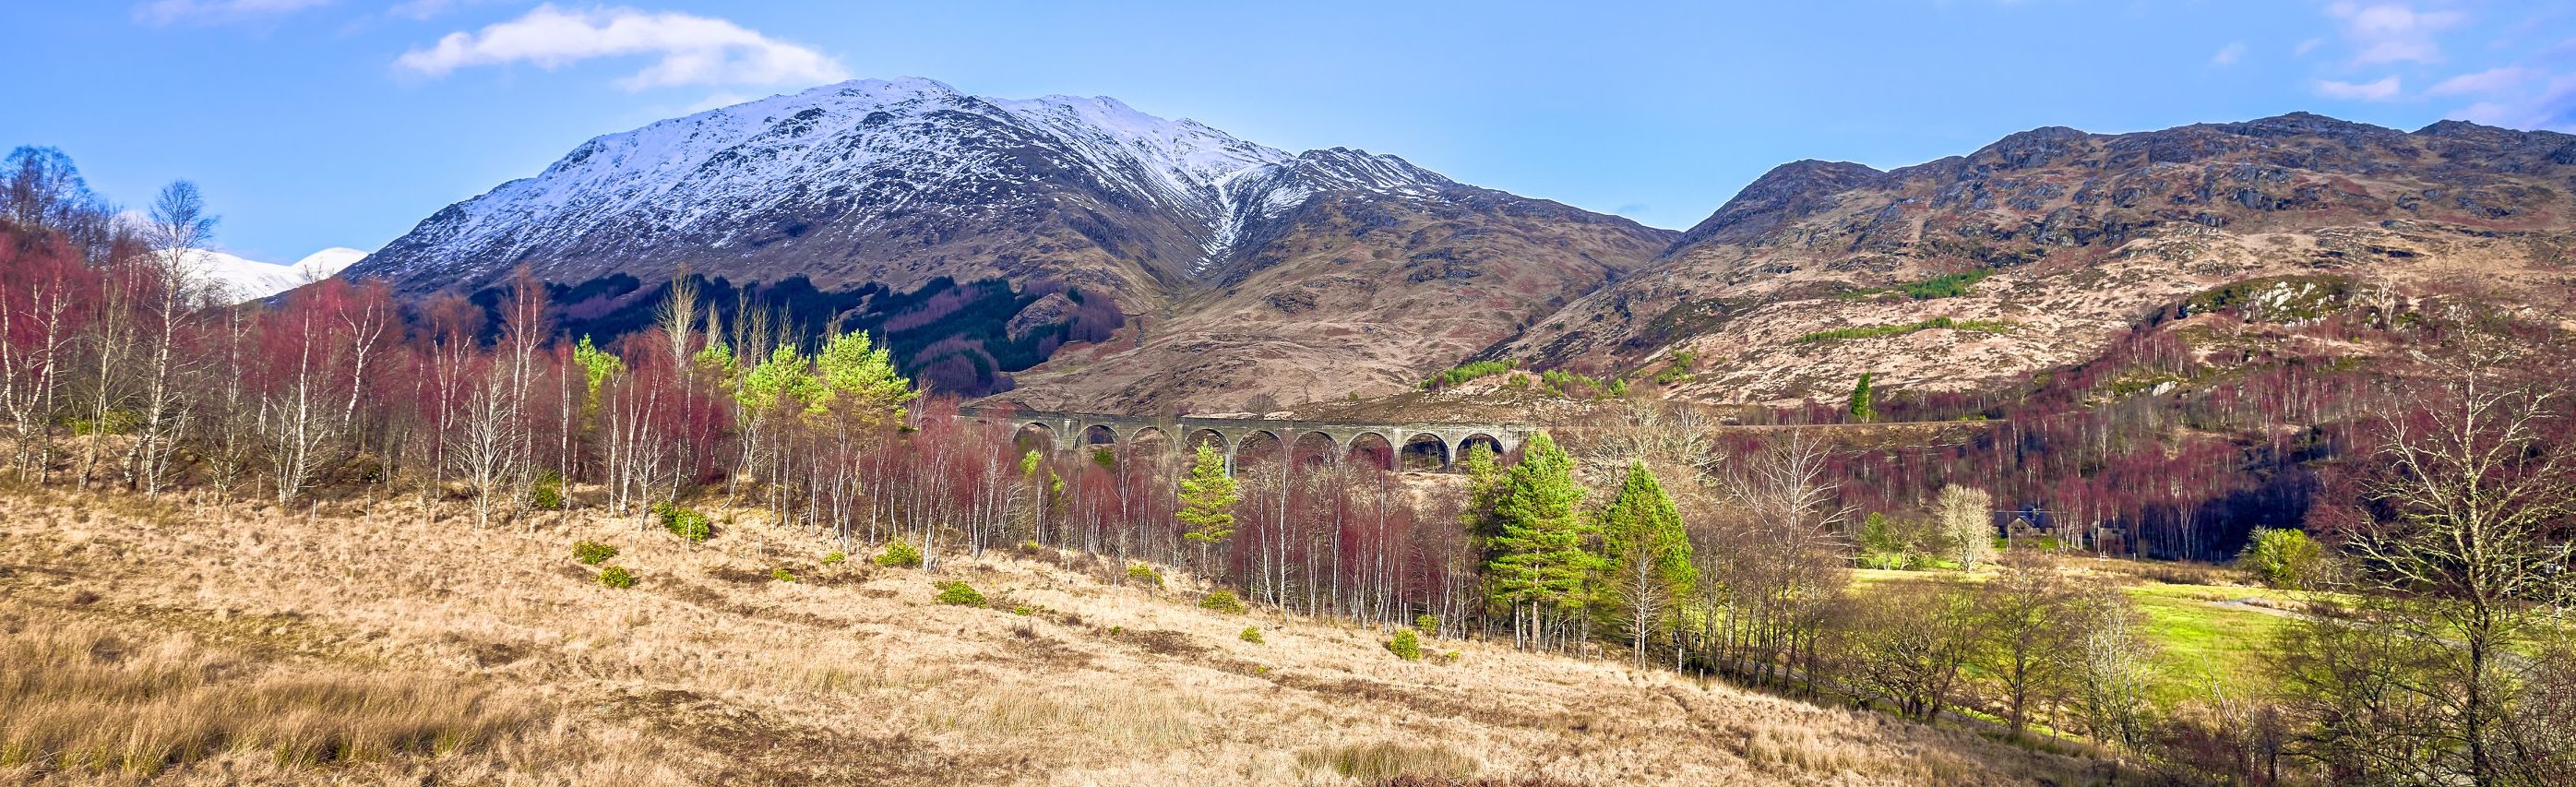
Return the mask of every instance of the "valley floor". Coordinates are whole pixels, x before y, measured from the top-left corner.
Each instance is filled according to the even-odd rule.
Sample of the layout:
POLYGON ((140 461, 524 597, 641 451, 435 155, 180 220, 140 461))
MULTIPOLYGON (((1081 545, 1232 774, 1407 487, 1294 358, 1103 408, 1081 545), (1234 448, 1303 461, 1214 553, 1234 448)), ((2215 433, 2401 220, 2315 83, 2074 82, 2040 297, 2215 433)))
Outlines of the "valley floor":
POLYGON ((828 547, 811 538, 746 523, 699 547, 616 518, 550 515, 531 528, 476 530, 467 516, 428 517, 409 499, 291 511, 43 491, 0 492, 0 779, 34 782, 676 784, 1352 784, 1396 774, 1586 784, 1731 784, 2082 783, 2102 780, 2103 766, 1859 712, 1819 707, 1608 661, 1525 653, 1482 642, 1429 639, 1424 662, 1399 661, 1382 647, 1386 632, 1262 611, 1230 616, 1197 608, 1195 592, 1114 585, 1115 567, 1047 554, 953 560, 937 575, 849 562, 820 566, 828 547), (580 538, 609 542, 639 581, 632 589, 604 588, 569 549, 580 538), (964 579, 992 600, 985 608, 934 604, 936 579, 964 579))

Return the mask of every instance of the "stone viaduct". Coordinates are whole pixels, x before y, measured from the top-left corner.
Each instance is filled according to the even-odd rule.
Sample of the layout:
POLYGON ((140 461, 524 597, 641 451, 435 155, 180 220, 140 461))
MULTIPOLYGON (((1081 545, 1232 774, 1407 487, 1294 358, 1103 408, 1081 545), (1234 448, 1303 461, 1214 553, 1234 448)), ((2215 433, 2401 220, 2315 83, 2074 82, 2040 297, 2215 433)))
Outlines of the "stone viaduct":
POLYGON ((1481 443, 1499 455, 1516 449, 1530 435, 1542 430, 1534 425, 1494 423, 1397 423, 1391 424, 1251 418, 1175 416, 1127 416, 973 406, 960 408, 959 418, 1013 426, 1021 435, 1041 437, 1057 451, 1141 446, 1157 442, 1191 449, 1210 443, 1226 456, 1229 472, 1241 458, 1260 452, 1286 450, 1294 457, 1359 457, 1386 470, 1451 470, 1469 447, 1481 443))

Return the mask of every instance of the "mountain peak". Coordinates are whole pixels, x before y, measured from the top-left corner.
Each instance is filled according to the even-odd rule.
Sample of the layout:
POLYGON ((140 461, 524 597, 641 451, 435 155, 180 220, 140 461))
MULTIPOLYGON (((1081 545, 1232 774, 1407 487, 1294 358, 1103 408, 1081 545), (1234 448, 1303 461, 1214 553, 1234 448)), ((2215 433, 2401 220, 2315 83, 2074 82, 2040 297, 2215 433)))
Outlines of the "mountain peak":
POLYGON ((1233 256, 1250 226, 1275 218, 1316 192, 1357 189, 1406 198, 1430 197, 1452 182, 1395 157, 1338 149, 1298 155, 1241 139, 1197 121, 1164 119, 1105 96, 1051 95, 1028 99, 977 98, 935 79, 854 80, 701 112, 589 140, 533 178, 517 180, 443 211, 359 266, 361 271, 422 287, 481 287, 515 264, 528 263, 542 276, 575 276, 618 268, 634 257, 729 257, 776 244, 811 245, 817 216, 836 226, 826 247, 842 260, 881 259, 970 234, 967 227, 1024 221, 1026 216, 1076 204, 1101 215, 1159 212, 1179 225, 1152 240, 1090 230, 1077 237, 1114 255, 1152 261, 1148 276, 1194 278, 1233 256), (1175 233, 1199 248, 1184 261, 1147 248, 1175 233), (862 236, 895 246, 863 252, 862 236), (900 242, 880 234, 909 224, 900 242))
POLYGON ((1883 177, 1886 173, 1865 165, 1848 162, 1805 159, 1774 167, 1745 187, 1707 219, 1683 233, 1671 248, 1680 249, 1715 237, 1731 241, 1758 237, 1773 227, 1805 217, 1832 205, 1837 195, 1883 177))

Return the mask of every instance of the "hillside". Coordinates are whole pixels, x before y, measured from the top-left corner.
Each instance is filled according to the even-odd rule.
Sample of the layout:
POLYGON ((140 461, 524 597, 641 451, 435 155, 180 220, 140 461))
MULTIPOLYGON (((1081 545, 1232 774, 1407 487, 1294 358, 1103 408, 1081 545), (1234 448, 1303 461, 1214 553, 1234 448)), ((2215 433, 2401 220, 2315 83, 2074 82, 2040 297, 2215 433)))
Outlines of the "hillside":
POLYGON ((1031 554, 958 560, 940 573, 818 563, 826 548, 796 534, 743 523, 698 548, 622 520, 550 517, 528 531, 475 531, 469 518, 425 517, 407 500, 322 505, 316 512, 17 491, 1 502, 15 526, 0 534, 0 615, 9 652, 7 688, 0 773, 40 783, 87 783, 99 771, 31 762, 28 751, 96 752, 104 772, 153 773, 129 755, 178 761, 163 777, 181 783, 293 780, 629 783, 932 784, 974 783, 1339 784, 1335 762, 1447 777, 1543 778, 1552 783, 2065 783, 2084 780, 2082 764, 1869 714, 1817 707, 1618 663, 1525 653, 1481 642, 1433 639, 1423 663, 1394 659, 1378 631, 1257 610, 1240 617, 1199 610, 1188 591, 1108 584, 1117 567, 1031 554), (631 590, 606 589, 569 552, 584 537, 614 544, 639 581, 631 590), (965 579, 991 599, 991 609, 935 605, 933 579, 965 579), (109 708, 146 707, 158 721, 129 744, 99 715, 109 708), (1263 644, 1242 641, 1245 626, 1260 628, 1263 644), (204 750, 151 748, 189 739, 204 750), (303 752, 323 764, 279 764, 303 752))
POLYGON ((588 141, 540 173, 438 211, 348 273, 387 280, 405 295, 490 293, 517 266, 558 287, 565 327, 608 337, 640 328, 667 281, 684 270, 706 277, 722 305, 741 287, 810 330, 830 323, 891 334, 904 367, 949 392, 980 396, 1026 386, 1029 400, 1157 412, 1179 405, 1237 409, 1253 398, 1390 392, 1512 332, 1662 251, 1673 233, 1557 204, 1460 184, 1393 156, 1336 147, 1290 154, 1192 121, 1156 118, 1107 97, 988 98, 968 95, 928 78, 848 82, 691 115, 588 141))
POLYGON ((1866 371, 1882 386, 1939 392, 1995 388, 2031 372, 2089 361, 2117 334, 2156 310, 2226 285, 2265 277, 2319 276, 2397 303, 2432 295, 2471 294, 2534 318, 2566 314, 2576 222, 2576 136, 2444 121, 2410 133, 2303 113, 2113 136, 2050 127, 2016 134, 1970 154, 1884 172, 1856 164, 1806 161, 1781 166, 1754 182, 1645 269, 1575 302, 1489 355, 1602 374, 1655 371, 1677 352, 1696 356, 1695 376, 1672 395, 1703 401, 1757 402, 1839 397, 1866 371))

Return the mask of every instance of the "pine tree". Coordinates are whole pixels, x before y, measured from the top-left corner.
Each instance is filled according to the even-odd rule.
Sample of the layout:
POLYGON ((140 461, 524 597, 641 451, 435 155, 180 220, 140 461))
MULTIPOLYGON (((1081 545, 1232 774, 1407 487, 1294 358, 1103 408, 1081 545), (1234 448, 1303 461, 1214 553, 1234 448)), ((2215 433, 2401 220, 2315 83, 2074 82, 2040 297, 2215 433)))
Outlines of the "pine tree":
POLYGON ((1872 374, 1865 372, 1861 376, 1849 399, 1849 413, 1855 421, 1864 423, 1874 421, 1875 417, 1873 402, 1874 394, 1871 386, 1872 374))
POLYGON ((1583 543, 1589 527, 1575 509, 1585 492, 1572 478, 1572 460, 1543 433, 1531 437, 1519 462, 1506 473, 1495 496, 1493 515, 1497 531, 1489 541, 1489 560, 1486 570, 1489 597, 1513 609, 1516 621, 1526 612, 1529 623, 1543 625, 1552 615, 1579 608, 1587 596, 1585 586, 1597 563, 1583 543))
POLYGON ((901 420, 904 404, 919 396, 907 379, 898 373, 887 349, 875 346, 863 331, 833 335, 815 358, 816 374, 821 391, 810 406, 816 410, 842 406, 869 423, 884 423, 901 420))
POLYGON ((1480 442, 1469 446, 1459 463, 1466 476, 1467 504, 1460 516, 1461 523, 1480 545, 1489 545, 1491 539, 1499 535, 1499 526, 1494 516, 1507 468, 1500 464, 1499 458, 1487 444, 1480 442))
POLYGON ((1662 622, 1676 601, 1689 595, 1697 578, 1691 546, 1676 507, 1643 462, 1634 463, 1617 496, 1598 516, 1602 560, 1606 574, 1600 606, 1628 630, 1636 659, 1643 665, 1645 636, 1662 622))
POLYGON ((1210 445, 1199 446, 1191 472, 1180 484, 1180 509, 1176 516, 1182 524, 1190 528, 1184 538, 1200 544, 1202 568, 1206 566, 1210 547, 1231 537, 1235 523, 1233 508, 1239 500, 1237 481, 1225 472, 1223 456, 1210 445))

